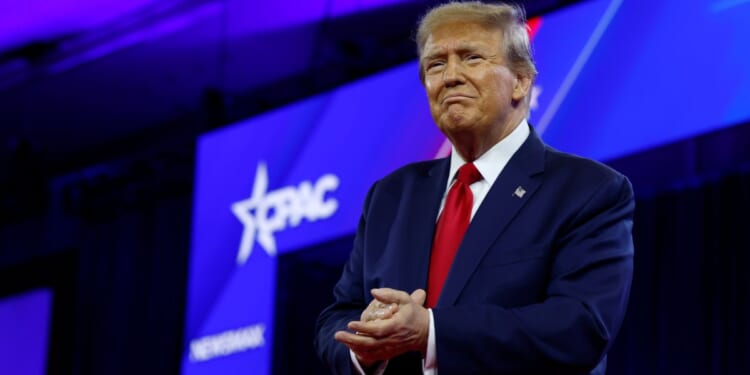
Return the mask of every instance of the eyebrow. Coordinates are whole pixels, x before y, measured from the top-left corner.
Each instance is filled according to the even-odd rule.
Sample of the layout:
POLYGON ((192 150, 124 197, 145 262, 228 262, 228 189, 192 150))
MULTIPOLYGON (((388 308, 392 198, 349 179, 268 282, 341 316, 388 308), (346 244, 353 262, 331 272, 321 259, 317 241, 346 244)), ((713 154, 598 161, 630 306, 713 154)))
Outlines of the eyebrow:
MULTIPOLYGON (((470 52, 474 52, 482 48, 481 46, 475 43, 467 42, 468 43, 463 43, 459 45, 454 50, 460 54, 470 52)), ((431 60, 443 55, 447 52, 445 47, 442 47, 429 54, 424 56, 421 60, 424 61, 431 60)))

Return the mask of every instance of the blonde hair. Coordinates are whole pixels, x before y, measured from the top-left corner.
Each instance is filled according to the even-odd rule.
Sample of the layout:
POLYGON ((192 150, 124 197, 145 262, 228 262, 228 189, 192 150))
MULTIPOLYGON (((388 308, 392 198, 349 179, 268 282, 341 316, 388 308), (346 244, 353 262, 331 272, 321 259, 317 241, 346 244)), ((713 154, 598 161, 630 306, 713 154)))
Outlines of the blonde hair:
MULTIPOLYGON (((532 56, 524 10, 520 6, 505 4, 487 4, 477 1, 471 2, 451 2, 433 8, 420 20, 416 36, 418 54, 421 60, 423 49, 430 34, 436 27, 442 24, 459 21, 475 23, 486 27, 501 30, 503 37, 503 46, 509 69, 514 73, 528 77, 533 81, 538 73, 532 56)), ((420 63, 420 79, 424 82, 424 73, 420 63)))

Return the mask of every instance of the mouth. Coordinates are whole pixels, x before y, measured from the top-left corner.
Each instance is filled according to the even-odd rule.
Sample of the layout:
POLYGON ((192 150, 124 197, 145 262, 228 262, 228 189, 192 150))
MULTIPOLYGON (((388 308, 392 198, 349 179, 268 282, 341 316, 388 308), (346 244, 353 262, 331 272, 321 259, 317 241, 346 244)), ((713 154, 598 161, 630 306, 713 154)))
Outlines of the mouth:
POLYGON ((460 94, 452 94, 443 98, 442 101, 443 104, 448 104, 460 102, 468 100, 474 99, 474 97, 468 95, 460 94))

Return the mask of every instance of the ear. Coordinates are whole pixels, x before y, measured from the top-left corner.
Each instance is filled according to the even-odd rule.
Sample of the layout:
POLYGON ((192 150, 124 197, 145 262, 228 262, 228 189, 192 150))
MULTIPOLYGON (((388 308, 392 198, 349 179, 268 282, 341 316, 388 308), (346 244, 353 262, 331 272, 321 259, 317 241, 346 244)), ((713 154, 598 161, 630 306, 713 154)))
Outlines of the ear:
POLYGON ((526 97, 526 96, 530 94, 531 84, 531 78, 527 76, 521 74, 517 74, 514 81, 514 85, 512 97, 515 101, 519 101, 526 97))

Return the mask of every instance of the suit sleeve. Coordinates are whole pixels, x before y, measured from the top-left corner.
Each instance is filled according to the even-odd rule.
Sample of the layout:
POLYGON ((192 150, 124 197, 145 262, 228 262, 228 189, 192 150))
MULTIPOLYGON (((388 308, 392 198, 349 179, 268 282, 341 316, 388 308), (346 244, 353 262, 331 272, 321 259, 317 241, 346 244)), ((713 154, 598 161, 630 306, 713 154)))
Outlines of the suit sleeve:
POLYGON ((436 332, 437 367, 440 375, 465 374, 498 374, 533 373, 576 374, 587 373, 599 363, 611 344, 622 321, 628 299, 633 267, 632 223, 634 207, 632 187, 625 177, 619 174, 598 186, 567 227, 556 236, 545 298, 537 304, 511 308, 487 305, 449 306, 433 309, 436 332))
POLYGON ((359 320, 362 311, 367 307, 369 294, 364 290, 363 263, 364 242, 367 212, 377 182, 370 190, 365 201, 362 215, 359 222, 352 252, 349 260, 345 266, 341 277, 334 289, 334 302, 323 311, 318 318, 316 325, 316 335, 314 343, 317 354, 324 364, 336 375, 351 374, 357 373, 351 361, 350 352, 348 348, 334 339, 335 332, 342 330, 347 330, 347 323, 354 320, 359 320))

